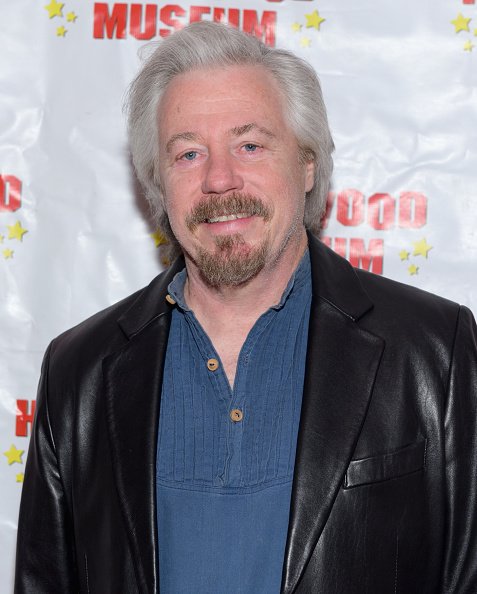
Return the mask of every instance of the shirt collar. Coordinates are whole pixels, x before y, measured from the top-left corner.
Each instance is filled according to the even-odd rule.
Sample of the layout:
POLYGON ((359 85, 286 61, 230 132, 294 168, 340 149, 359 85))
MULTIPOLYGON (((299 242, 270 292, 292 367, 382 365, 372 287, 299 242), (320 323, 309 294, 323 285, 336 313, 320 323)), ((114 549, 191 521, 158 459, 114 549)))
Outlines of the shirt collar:
MULTIPOLYGON (((292 275, 278 303, 270 308, 277 310, 282 308, 292 293, 302 287, 310 277, 311 269, 310 257, 308 247, 292 275)), ((185 267, 176 274, 171 282, 168 286, 168 293, 174 300, 179 308, 186 312, 191 312, 190 308, 187 306, 184 295, 184 289, 187 276, 187 271, 185 267)))

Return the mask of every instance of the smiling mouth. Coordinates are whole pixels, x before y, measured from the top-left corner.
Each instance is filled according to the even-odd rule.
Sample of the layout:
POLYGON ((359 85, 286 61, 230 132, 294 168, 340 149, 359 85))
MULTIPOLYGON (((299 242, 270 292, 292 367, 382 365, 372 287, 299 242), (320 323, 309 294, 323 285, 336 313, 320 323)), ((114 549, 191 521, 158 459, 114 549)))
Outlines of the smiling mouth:
POLYGON ((226 222, 235 220, 240 219, 247 218, 251 216, 249 213, 236 213, 238 214, 222 215, 215 217, 206 219, 205 222, 210 223, 226 222))
POLYGON ((219 223, 230 222, 255 216, 262 217, 265 222, 270 221, 273 214, 273 208, 264 204, 260 199, 250 194, 238 192, 234 192, 228 195, 206 196, 195 206, 185 220, 187 226, 191 232, 195 232, 197 226, 203 223, 219 223))

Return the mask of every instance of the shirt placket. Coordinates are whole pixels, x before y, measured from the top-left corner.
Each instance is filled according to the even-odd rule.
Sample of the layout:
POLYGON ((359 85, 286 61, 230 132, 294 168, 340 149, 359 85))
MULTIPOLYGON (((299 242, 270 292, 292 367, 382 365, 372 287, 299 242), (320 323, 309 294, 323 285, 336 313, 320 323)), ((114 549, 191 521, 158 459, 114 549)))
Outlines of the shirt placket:
POLYGON ((253 350, 265 328, 270 324, 276 314, 276 310, 270 309, 259 318, 251 330, 240 352, 237 363, 237 367, 231 401, 231 408, 229 414, 227 437, 228 454, 226 461, 226 474, 229 486, 243 486, 244 480, 242 462, 247 459, 246 454, 246 449, 252 447, 251 443, 244 443, 247 425, 250 421, 250 416, 257 408, 257 402, 250 402, 248 391, 248 375, 252 370, 254 363, 253 350))

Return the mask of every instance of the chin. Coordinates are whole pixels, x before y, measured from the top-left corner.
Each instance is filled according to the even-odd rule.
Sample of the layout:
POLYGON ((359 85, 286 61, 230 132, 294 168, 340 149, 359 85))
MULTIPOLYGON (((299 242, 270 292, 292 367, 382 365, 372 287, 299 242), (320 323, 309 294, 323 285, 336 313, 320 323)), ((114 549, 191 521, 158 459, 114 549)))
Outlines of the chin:
POLYGON ((199 247, 194 261, 206 283, 213 287, 228 286, 238 286, 244 284, 254 278, 264 268, 269 252, 269 244, 268 239, 263 240, 261 244, 255 247, 251 246, 244 241, 242 236, 228 235, 216 240, 215 250, 211 251, 199 247))

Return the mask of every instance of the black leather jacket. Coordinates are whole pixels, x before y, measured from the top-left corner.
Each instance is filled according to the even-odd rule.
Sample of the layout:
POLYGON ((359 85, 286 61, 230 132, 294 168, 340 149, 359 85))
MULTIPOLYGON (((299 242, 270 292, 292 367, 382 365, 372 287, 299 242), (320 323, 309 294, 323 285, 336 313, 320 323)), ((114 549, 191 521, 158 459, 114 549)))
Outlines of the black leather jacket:
MULTIPOLYGON (((470 310, 427 293, 357 270, 310 236, 313 289, 305 383, 286 552, 283 571, 282 594, 477 593, 477 331, 470 310)), ((49 347, 44 362, 37 404, 37 415, 29 453, 20 513, 15 593, 157 593, 159 576, 155 497, 155 461, 162 369, 170 320, 170 306, 165 299, 168 282, 182 264, 178 263, 144 289, 56 338, 49 347)))

